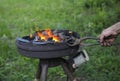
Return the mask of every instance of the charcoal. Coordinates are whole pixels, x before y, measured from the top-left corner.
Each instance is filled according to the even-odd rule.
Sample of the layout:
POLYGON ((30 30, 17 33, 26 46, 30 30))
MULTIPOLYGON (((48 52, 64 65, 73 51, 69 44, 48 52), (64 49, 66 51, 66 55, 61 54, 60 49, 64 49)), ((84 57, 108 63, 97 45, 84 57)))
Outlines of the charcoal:
POLYGON ((58 36, 58 33, 55 33, 54 36, 58 36))
MULTIPOLYGON (((73 41, 73 37, 77 36, 76 35, 74 32, 66 30, 52 30, 52 32, 54 36, 58 36, 60 38, 60 42, 66 42, 66 41, 70 43, 71 43, 75 42, 73 41)), ((30 40, 33 40, 35 42, 53 42, 53 43, 57 41, 54 41, 52 37, 48 38, 47 37, 47 41, 43 39, 41 39, 38 35, 37 37, 37 32, 41 32, 44 36, 48 36, 47 35, 46 31, 42 30, 44 31, 37 31, 33 34, 33 38, 30 40)))
POLYGON ((60 34, 59 32, 59 37, 62 39, 67 39, 71 37, 72 36, 67 35, 62 32, 60 34))
POLYGON ((66 36, 62 33, 58 33, 60 34, 58 36, 62 39, 66 38, 64 37, 66 36))
POLYGON ((46 32, 44 31, 41 33, 44 35, 46 35, 46 32))
POLYGON ((52 41, 53 38, 51 37, 52 38, 48 38, 47 41, 52 41))
POLYGON ((41 39, 43 40, 38 41, 41 42, 45 42, 45 40, 41 39))
POLYGON ((36 38, 32 41, 39 41, 39 37, 37 36, 34 37, 36 38))
POLYGON ((57 29, 53 31, 53 34, 58 34, 58 30, 57 29))

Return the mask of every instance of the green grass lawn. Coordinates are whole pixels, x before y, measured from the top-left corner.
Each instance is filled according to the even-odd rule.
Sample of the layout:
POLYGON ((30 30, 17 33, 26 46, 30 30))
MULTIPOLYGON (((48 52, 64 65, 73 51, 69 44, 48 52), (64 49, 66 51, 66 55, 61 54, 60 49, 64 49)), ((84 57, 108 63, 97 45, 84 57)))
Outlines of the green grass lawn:
MULTIPOLYGON (((51 28, 52 29, 67 29, 75 31, 79 33, 81 37, 88 36, 93 36, 97 37, 104 28, 108 27, 118 21, 120 21, 120 11, 119 4, 120 6, 120 1, 116 0, 98 0, 100 1, 94 0, 42 0, 0 0, 0 81, 33 81, 34 79, 38 61, 37 59, 29 58, 22 56, 18 53, 15 45, 15 41, 17 37, 21 37, 25 35, 29 35, 29 34, 34 32, 36 27, 39 27, 39 29, 51 28)), ((89 54, 90 60, 90 61, 85 64, 81 65, 75 72, 74 75, 76 76, 84 79, 84 81, 120 81, 120 48, 114 47, 108 47, 94 46, 92 47, 86 47, 87 50, 89 54)), ((60 67, 56 67, 58 68, 50 69, 49 71, 48 78, 49 76, 48 81, 57 81, 55 80, 61 81, 65 76, 60 67)), ((117 40, 119 42, 120 38, 119 36, 117 40)))

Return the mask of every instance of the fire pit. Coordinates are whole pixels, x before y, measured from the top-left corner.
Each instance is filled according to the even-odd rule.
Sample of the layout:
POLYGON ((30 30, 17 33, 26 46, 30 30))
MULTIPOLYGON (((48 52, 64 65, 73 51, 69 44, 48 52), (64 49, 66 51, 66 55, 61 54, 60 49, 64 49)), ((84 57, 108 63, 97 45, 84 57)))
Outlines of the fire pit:
POLYGON ((42 40, 44 39, 39 39, 37 35, 35 35, 39 32, 36 32, 34 36, 33 37, 27 36, 22 37, 24 38, 17 38, 16 42, 17 48, 18 46, 18 51, 21 52, 19 53, 29 57, 34 57, 44 59, 52 58, 56 58, 60 57, 69 56, 74 54, 78 54, 77 53, 79 46, 79 45, 72 46, 72 47, 67 45, 66 39, 67 41, 68 39, 73 37, 78 38, 79 38, 79 35, 77 33, 69 31, 70 30, 56 30, 51 32, 55 32, 56 36, 60 37, 59 39, 59 43, 58 41, 54 41, 52 40, 53 38, 51 37, 47 39, 47 41, 42 40))
MULTIPOLYGON (((78 34, 75 32, 67 30, 52 30, 46 29, 48 30, 37 31, 33 34, 32 34, 29 36, 25 36, 21 38, 17 38, 16 43, 19 53, 25 56, 34 58, 38 58, 39 60, 38 69, 36 74, 36 78, 35 81, 38 81, 40 79, 40 75, 41 75, 41 79, 42 81, 46 81, 47 79, 47 71, 49 67, 54 67, 60 65, 64 68, 63 69, 67 75, 68 76, 68 80, 73 81, 77 81, 75 77, 73 77, 72 73, 74 69, 72 67, 70 63, 69 63, 67 59, 64 59, 65 56, 73 57, 77 55, 78 53, 79 45, 80 41, 78 40, 73 40, 76 39, 80 39, 79 34, 78 34), (75 42, 76 41, 78 42, 75 42)), ((83 38, 82 40, 84 40, 83 38)))

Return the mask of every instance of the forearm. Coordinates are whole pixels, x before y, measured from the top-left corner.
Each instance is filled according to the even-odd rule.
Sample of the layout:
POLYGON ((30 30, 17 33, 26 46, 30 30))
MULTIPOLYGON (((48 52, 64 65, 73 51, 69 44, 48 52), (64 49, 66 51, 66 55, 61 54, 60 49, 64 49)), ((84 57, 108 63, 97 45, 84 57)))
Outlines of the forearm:
POLYGON ((114 31, 118 34, 120 33, 120 22, 119 22, 111 26, 111 27, 113 30, 114 31))

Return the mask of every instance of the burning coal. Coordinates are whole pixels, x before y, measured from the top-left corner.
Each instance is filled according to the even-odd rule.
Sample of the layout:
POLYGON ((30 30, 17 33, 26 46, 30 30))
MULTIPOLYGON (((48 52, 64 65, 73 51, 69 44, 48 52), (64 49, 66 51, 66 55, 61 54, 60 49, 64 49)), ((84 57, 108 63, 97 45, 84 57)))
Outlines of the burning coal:
POLYGON ((47 29, 45 30, 41 30, 40 32, 40 30, 35 32, 35 34, 33 36, 31 33, 29 37, 34 40, 34 41, 39 42, 49 41, 60 42, 64 40, 63 37, 64 39, 63 35, 64 37, 63 32, 58 32, 57 30, 53 30, 47 29))

